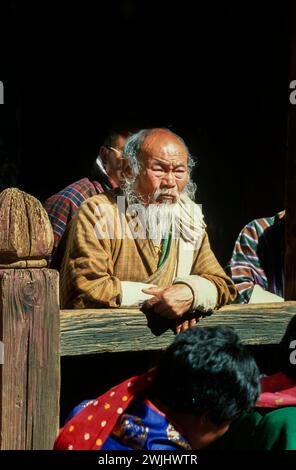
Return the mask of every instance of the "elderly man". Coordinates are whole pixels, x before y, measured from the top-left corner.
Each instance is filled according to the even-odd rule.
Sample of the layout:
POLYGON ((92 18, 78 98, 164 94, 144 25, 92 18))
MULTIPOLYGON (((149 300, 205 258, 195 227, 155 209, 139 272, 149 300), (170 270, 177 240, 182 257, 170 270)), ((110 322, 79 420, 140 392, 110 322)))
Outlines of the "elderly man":
POLYGON ((125 182, 121 190, 113 190, 91 198, 84 203, 72 221, 60 274, 61 303, 63 308, 91 308, 145 305, 155 313, 171 320, 178 320, 177 332, 194 325, 203 312, 210 311, 234 300, 236 296, 236 288, 220 266, 210 248, 201 210, 193 201, 195 187, 190 178, 192 163, 187 147, 182 139, 167 129, 148 129, 134 134, 126 142, 123 153, 127 163, 124 168, 125 182), (194 318, 186 321, 182 315, 194 311, 198 311, 194 318))

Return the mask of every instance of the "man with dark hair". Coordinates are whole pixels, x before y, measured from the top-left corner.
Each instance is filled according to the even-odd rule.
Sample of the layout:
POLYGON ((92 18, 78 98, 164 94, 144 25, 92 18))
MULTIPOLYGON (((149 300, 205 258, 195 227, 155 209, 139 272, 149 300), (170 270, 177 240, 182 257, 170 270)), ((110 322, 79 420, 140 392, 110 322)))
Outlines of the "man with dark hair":
POLYGON ((55 449, 124 450, 196 450, 202 448, 226 432, 231 422, 243 412, 253 407, 259 395, 259 371, 247 348, 243 346, 233 329, 228 327, 209 327, 205 328, 192 328, 179 334, 163 355, 157 368, 127 380, 96 399, 85 402, 75 408, 55 442, 55 449))
POLYGON ((90 178, 85 177, 73 183, 47 199, 43 204, 49 216, 53 228, 54 236, 54 251, 55 251, 66 228, 73 216, 82 203, 87 199, 108 190, 118 187, 120 182, 122 161, 121 155, 126 139, 134 130, 127 128, 120 128, 109 131, 104 140, 103 144, 99 150, 99 154, 94 163, 91 173, 90 178))

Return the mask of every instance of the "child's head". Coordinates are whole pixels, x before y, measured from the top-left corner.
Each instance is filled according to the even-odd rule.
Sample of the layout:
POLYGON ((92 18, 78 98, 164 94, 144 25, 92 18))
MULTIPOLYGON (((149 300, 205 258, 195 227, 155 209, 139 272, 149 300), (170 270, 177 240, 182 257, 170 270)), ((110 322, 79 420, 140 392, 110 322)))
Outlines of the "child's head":
POLYGON ((200 328, 196 327, 179 334, 173 343, 168 348, 161 359, 153 389, 153 395, 170 410, 185 416, 206 417, 212 426, 211 435, 216 433, 216 437, 226 431, 230 422, 244 411, 254 407, 260 393, 259 371, 255 362, 248 350, 240 341, 233 329, 229 327, 210 327, 200 328))
POLYGON ((200 328, 196 327, 178 335, 175 340, 168 348, 161 359, 158 369, 155 388, 158 398, 169 406, 180 411, 187 412, 200 415, 206 413, 218 424, 224 421, 232 419, 243 411, 252 407, 258 398, 260 389, 259 382, 259 372, 255 362, 248 350, 240 341, 233 329, 229 327, 210 327, 200 328))

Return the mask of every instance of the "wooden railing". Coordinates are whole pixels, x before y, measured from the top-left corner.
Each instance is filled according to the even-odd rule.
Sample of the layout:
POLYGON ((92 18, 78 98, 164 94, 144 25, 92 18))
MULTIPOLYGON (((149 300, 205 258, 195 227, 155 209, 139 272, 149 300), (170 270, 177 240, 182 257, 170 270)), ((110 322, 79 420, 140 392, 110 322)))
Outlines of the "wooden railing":
MULTIPOLYGON (((65 356, 111 352, 118 352, 152 350, 165 348, 172 342, 174 335, 172 331, 168 331, 160 336, 154 336, 147 326, 147 320, 142 312, 134 308, 120 308, 118 309, 76 310, 61 310, 60 320, 61 324, 61 355, 65 356)), ((275 344, 279 342, 292 316, 296 314, 296 301, 268 304, 234 305, 224 307, 211 316, 204 318, 198 325, 202 327, 209 326, 225 325, 234 327, 243 342, 248 345, 263 344, 275 344)))

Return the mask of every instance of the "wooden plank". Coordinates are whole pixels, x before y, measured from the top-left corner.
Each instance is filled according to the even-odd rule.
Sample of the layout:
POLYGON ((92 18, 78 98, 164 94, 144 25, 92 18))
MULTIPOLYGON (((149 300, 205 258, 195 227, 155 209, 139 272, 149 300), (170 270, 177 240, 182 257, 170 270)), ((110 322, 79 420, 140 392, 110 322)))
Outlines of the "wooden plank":
MULTIPOLYGON (((295 99, 292 99, 290 94, 288 113, 288 145, 287 154, 286 177, 286 193, 285 197, 286 213, 285 267, 285 300, 296 300, 296 108, 295 99)), ((290 66, 289 83, 293 84, 293 88, 288 91, 291 93, 295 90, 296 78, 296 1, 291 2, 292 8, 290 17, 292 24, 292 38, 290 52, 291 61, 290 66)))
MULTIPOLYGON (((102 309, 94 310, 89 309, 85 310, 61 310, 61 355, 65 356, 111 352, 139 351, 161 349, 166 347, 174 339, 174 334, 170 331, 158 337, 154 336, 147 327, 146 317, 137 309, 102 309)), ((279 342, 291 317, 296 314, 296 302, 283 302, 285 303, 240 305, 231 305, 223 308, 210 317, 203 319, 198 325, 203 326, 229 325, 235 328, 243 342, 247 344, 273 344, 279 342)))
POLYGON ((0 448, 7 450, 51 449, 59 426, 59 389, 60 385, 59 342, 58 272, 47 269, 10 269, 0 271, 0 329, 1 339, 4 344, 4 362, 0 370, 0 421, 1 433, 0 448))

